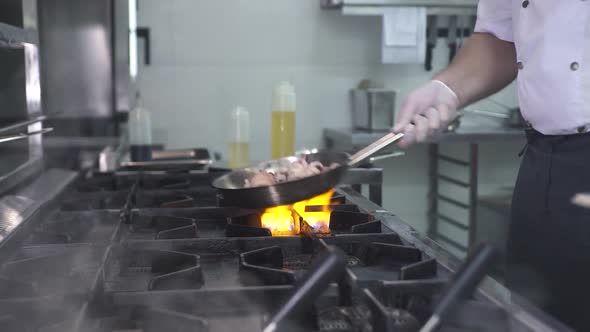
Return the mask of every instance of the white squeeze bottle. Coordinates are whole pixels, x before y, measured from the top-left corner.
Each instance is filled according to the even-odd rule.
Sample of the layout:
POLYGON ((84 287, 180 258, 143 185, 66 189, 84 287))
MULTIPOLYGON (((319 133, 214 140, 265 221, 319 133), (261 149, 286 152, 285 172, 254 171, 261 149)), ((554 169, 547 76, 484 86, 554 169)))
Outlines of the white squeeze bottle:
POLYGON ((151 160, 152 138, 151 115, 149 111, 142 106, 139 92, 136 96, 136 107, 129 112, 128 125, 130 152, 130 157, 132 161, 147 161, 151 160))
POLYGON ((295 121, 296 99, 295 89, 291 83, 284 81, 276 86, 273 91, 273 99, 271 121, 271 154, 273 159, 289 156, 294 154, 295 140, 295 121))
POLYGON ((248 166, 250 161, 249 151, 250 133, 250 118, 248 110, 245 108, 239 106, 232 110, 230 117, 229 140, 229 168, 240 168, 248 166))

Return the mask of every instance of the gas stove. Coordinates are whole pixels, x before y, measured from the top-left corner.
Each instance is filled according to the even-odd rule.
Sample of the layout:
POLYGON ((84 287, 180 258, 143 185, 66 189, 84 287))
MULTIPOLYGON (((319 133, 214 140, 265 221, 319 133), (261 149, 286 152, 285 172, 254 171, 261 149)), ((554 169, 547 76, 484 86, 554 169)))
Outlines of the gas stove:
MULTIPOLYGON (((0 331, 77 331, 100 332, 125 331, 262 331, 269 319, 309 277, 310 272, 335 248, 344 255, 346 270, 317 294, 308 294, 309 303, 298 303, 302 309, 282 322, 280 331, 418 331, 431 314, 433 305, 456 266, 448 257, 392 214, 371 203, 350 188, 338 188, 329 201, 329 232, 319 232, 303 217, 295 215, 299 235, 276 236, 260 222, 262 211, 231 207, 209 185, 219 172, 132 172, 80 175, 17 227, 18 235, 7 237, 0 249, 0 331)), ((535 331, 537 326, 550 327, 554 322, 505 303, 493 295, 493 289, 483 287, 474 297, 462 300, 455 311, 443 324, 443 331, 535 331)), ((324 211, 326 207, 312 205, 305 207, 306 212, 324 211)))

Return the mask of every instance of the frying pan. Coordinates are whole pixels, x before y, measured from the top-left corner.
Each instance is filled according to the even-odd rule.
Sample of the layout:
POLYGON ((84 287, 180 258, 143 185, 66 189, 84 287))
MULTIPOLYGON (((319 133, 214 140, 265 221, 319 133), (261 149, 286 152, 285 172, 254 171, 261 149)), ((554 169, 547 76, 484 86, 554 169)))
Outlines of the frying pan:
POLYGON ((224 202, 237 207, 257 209, 281 205, 286 205, 311 198, 326 192, 338 185, 345 174, 348 168, 356 165, 380 150, 397 141, 403 137, 403 133, 389 133, 351 156, 345 153, 328 151, 292 156, 265 162, 261 164, 256 168, 247 168, 234 171, 215 179, 212 185, 219 190, 224 202), (273 172, 286 167, 303 159, 308 162, 318 161, 327 166, 337 163, 337 167, 325 170, 318 174, 291 181, 284 182, 271 185, 255 187, 245 187, 246 181, 261 171, 273 172))

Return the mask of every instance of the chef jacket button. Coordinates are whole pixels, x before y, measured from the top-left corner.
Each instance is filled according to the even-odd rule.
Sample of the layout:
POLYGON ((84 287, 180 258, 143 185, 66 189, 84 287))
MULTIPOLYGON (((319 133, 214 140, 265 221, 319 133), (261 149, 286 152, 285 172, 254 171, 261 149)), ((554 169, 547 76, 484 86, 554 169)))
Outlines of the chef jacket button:
POLYGON ((530 2, 528 1, 530 0, 525 0, 522 2, 522 6, 523 8, 527 8, 530 2))
POLYGON ((522 61, 518 61, 520 62, 517 62, 517 67, 520 71, 521 70, 525 67, 524 66, 522 61))
POLYGON ((587 131, 587 130, 586 126, 581 126, 577 128, 577 132, 581 134, 582 133, 586 133, 587 131))
POLYGON ((570 64, 570 68, 572 71, 576 71, 578 70, 580 65, 579 64, 578 62, 573 62, 570 64))

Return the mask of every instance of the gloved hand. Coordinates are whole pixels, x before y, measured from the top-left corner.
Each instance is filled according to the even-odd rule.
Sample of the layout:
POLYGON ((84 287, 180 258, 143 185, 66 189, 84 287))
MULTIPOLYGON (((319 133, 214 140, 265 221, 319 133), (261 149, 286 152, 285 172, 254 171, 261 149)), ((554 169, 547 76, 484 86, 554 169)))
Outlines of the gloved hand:
POLYGON ((423 86, 412 92, 405 100, 400 111, 397 115, 396 123, 392 131, 398 133, 404 132, 404 138, 397 144, 401 147, 407 147, 416 142, 423 142, 443 131, 458 115, 457 110, 460 103, 458 98, 454 91, 441 81, 433 80, 423 86))

